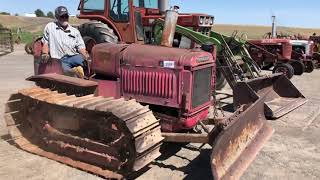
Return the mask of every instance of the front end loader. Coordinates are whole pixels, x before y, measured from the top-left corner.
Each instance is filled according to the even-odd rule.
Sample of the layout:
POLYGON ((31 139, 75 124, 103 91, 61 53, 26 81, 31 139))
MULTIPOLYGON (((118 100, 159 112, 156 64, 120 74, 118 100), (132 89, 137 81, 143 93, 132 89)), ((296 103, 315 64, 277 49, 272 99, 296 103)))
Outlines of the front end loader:
MULTIPOLYGON (((260 68, 252 58, 246 48, 247 41, 235 36, 226 36, 216 32, 212 31, 207 35, 179 25, 176 25, 175 33, 176 42, 176 46, 181 48, 181 44, 184 44, 185 39, 194 46, 201 45, 202 50, 208 43, 214 44, 216 46, 217 58, 217 67, 222 73, 233 90, 234 106, 237 107, 242 104, 247 104, 246 97, 242 95, 243 92, 250 91, 258 96, 263 96, 267 95, 265 103, 265 114, 267 118, 272 119, 279 118, 297 108, 307 102, 306 98, 299 91, 283 74, 264 75, 262 74, 260 68)), ((163 32, 163 20, 159 19, 155 24, 154 29, 155 39, 154 43, 159 44, 161 35, 163 32)))
MULTIPOLYGON (((247 83, 243 82, 234 89, 235 93, 239 90, 247 103, 241 103, 231 116, 221 119, 208 119, 209 107, 216 104, 211 98, 215 83, 216 59, 215 51, 207 52, 200 50, 133 44, 123 44, 103 43, 92 47, 92 61, 88 63, 91 74, 89 80, 70 77, 61 74, 61 62, 53 59, 49 62, 45 63, 35 56, 36 75, 27 79, 36 82, 36 87, 21 90, 11 96, 6 105, 5 118, 10 135, 14 144, 24 150, 107 178, 120 179, 127 178, 133 171, 138 171, 160 156, 159 148, 163 142, 180 142, 207 143, 212 146, 211 164, 213 179, 238 179, 254 159, 256 155, 273 133, 273 129, 268 125, 264 115, 264 107, 270 91, 258 95, 253 91, 248 90, 247 83), (201 126, 205 133, 199 134, 192 131, 197 126, 201 126)), ((173 40, 173 34, 163 33, 163 45, 169 45, 173 40)), ((34 43, 35 55, 41 51, 41 40, 34 43)), ((163 27, 166 32, 174 32, 171 28, 176 26, 163 27)), ((166 20, 174 23, 176 18, 167 16, 166 20)))

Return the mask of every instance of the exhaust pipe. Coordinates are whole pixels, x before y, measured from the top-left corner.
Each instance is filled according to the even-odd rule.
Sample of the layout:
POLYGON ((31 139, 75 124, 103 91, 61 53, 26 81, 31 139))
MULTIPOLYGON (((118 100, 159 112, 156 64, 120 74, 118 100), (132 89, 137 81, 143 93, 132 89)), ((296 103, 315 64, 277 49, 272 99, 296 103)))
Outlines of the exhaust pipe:
POLYGON ((277 31, 276 20, 276 16, 272 16, 272 38, 277 38, 277 31))
POLYGON ((174 34, 175 34, 178 17, 178 11, 177 13, 178 8, 176 7, 172 10, 167 10, 166 12, 164 26, 162 35, 161 44, 162 46, 171 47, 172 47, 173 42, 174 38, 174 34))
POLYGON ((158 2, 158 6, 161 13, 163 14, 169 9, 168 6, 169 8, 169 4, 168 0, 159 0, 158 2))

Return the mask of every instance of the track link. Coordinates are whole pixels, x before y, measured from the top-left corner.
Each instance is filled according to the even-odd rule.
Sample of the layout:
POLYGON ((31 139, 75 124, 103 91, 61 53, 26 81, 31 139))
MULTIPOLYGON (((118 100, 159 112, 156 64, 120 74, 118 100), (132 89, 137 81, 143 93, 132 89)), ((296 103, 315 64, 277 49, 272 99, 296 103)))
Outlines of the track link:
POLYGON ((112 178, 119 179, 133 171, 137 171, 156 159, 160 154, 159 150, 163 139, 161 135, 160 124, 148 107, 143 106, 134 100, 130 100, 96 97, 89 95, 78 97, 38 87, 33 88, 24 89, 12 95, 6 105, 5 114, 5 120, 11 137, 15 145, 22 149, 69 165, 107 178, 112 178))

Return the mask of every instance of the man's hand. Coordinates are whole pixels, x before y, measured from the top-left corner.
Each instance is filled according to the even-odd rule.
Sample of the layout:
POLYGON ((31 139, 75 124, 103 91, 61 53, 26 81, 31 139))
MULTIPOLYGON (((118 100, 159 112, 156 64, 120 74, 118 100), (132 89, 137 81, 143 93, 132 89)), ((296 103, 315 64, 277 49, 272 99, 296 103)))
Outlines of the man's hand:
POLYGON ((86 62, 87 61, 88 61, 90 57, 87 51, 85 50, 87 49, 80 49, 79 51, 82 56, 86 62))
POLYGON ((49 47, 47 43, 44 43, 42 47, 41 62, 44 63, 48 63, 50 59, 49 51, 49 47))
POLYGON ((50 55, 46 53, 43 53, 41 56, 41 62, 45 64, 49 62, 50 60, 50 55))
POLYGON ((85 61, 88 61, 90 57, 88 53, 84 53, 86 54, 82 54, 83 57, 85 61))

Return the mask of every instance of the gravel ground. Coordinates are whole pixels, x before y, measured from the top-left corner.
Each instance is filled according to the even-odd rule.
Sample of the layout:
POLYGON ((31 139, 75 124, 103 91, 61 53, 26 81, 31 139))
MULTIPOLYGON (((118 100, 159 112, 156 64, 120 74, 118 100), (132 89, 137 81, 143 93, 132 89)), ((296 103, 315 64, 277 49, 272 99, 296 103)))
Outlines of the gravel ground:
MULTIPOLYGON (((309 99, 308 103, 289 114, 275 121, 269 121, 276 130, 274 134, 241 178, 246 180, 257 179, 320 179, 320 133, 319 129, 320 123, 320 100, 317 96, 320 89, 320 84, 318 79, 320 76, 320 71, 317 70, 312 73, 301 76, 294 77, 292 81, 302 92, 309 99)), ((0 135, 2 139, 0 139, 0 179, 5 179, 9 180, 14 179, 44 179, 55 180, 59 179, 88 180, 97 180, 101 178, 44 158, 24 152, 8 144, 4 139, 7 131, 6 130, 3 118, 3 106, 10 94, 15 92, 19 89, 32 86, 32 83, 26 81, 23 79, 33 74, 32 56, 26 55, 22 45, 17 47, 14 53, 0 57, 0 71, 1 75, 0 84, 0 135)), ((186 145, 166 144, 162 147, 163 155, 147 167, 137 174, 132 177, 143 180, 156 179, 212 179, 209 165, 210 155, 210 146, 205 146, 200 152, 195 148, 200 145, 192 144, 186 145)), ((228 88, 222 92, 231 93, 228 88)))

